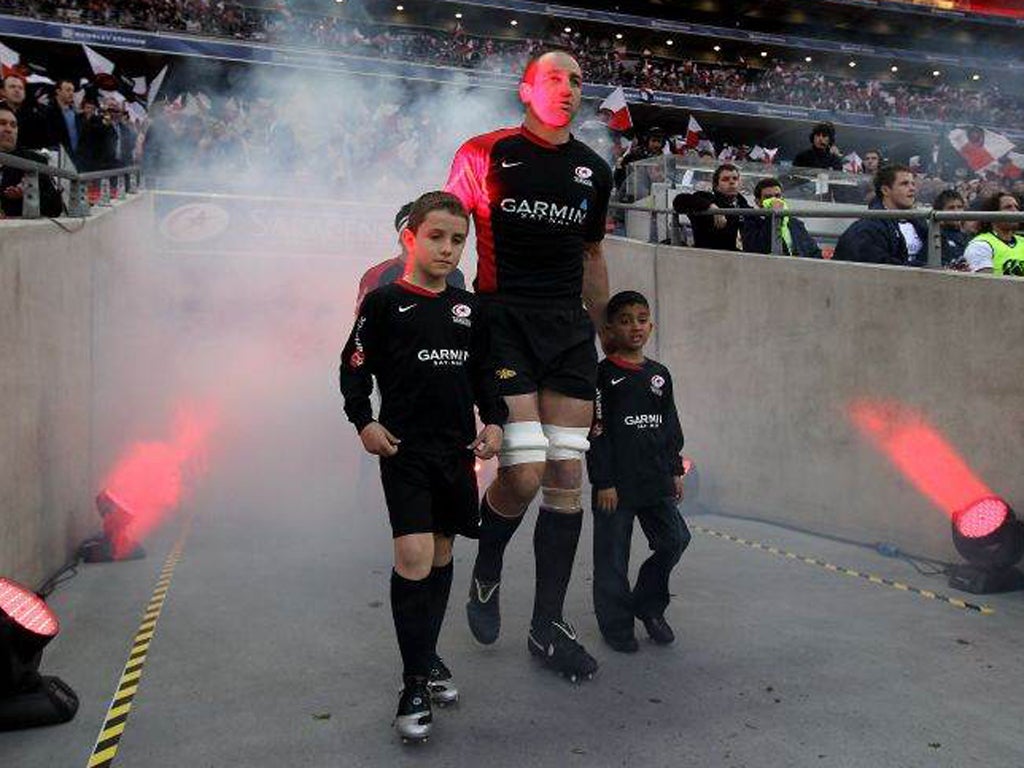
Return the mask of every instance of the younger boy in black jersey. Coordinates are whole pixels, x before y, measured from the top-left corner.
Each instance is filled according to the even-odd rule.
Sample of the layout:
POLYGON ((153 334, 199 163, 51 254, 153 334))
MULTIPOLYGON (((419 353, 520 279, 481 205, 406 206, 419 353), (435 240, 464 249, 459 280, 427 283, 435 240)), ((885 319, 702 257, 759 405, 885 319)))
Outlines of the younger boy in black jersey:
POLYGON ((507 409, 497 394, 494 373, 490 366, 486 334, 474 295, 446 284, 447 275, 458 266, 468 230, 468 217, 459 199, 443 191, 424 194, 414 204, 401 238, 409 254, 405 277, 372 291, 366 295, 341 358, 340 381, 346 412, 367 451, 380 457, 380 471, 394 539, 394 568, 391 578, 392 611, 403 664, 404 686, 394 724, 403 740, 423 741, 432 730, 431 700, 443 704, 459 699, 451 675, 435 651, 452 583, 452 541, 455 534, 477 538, 479 501, 474 466, 476 458, 489 459, 499 451, 507 409), (375 377, 382 402, 378 420, 373 419, 370 397, 375 377), (477 435, 473 409, 474 401, 484 426, 477 435))
POLYGON ((635 652, 639 648, 634 632, 634 618, 640 618, 654 643, 671 644, 675 635, 663 616, 669 602, 668 577, 690 541, 690 533, 676 506, 683 496, 682 433, 674 400, 671 376, 666 367, 644 356, 643 350, 653 328, 647 298, 635 291, 623 291, 611 297, 606 309, 607 322, 603 336, 608 348, 615 350, 598 365, 598 392, 587 460, 589 478, 593 488, 594 538, 594 572, 593 587, 596 616, 605 641, 617 652, 635 652), (628 569, 634 518, 638 519, 653 553, 641 566, 635 587, 629 588, 628 569))

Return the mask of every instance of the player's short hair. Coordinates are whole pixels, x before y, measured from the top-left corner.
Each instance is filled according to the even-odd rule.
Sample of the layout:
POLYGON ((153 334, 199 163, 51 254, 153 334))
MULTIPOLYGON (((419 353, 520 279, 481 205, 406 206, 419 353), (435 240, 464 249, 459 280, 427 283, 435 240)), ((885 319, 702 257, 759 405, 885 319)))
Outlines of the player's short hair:
POLYGON ((575 55, 570 51, 564 48, 556 47, 548 47, 542 49, 530 57, 523 71, 521 79, 522 84, 531 82, 540 59, 545 55, 555 53, 564 54, 578 63, 575 55))
POLYGON ((722 173, 729 171, 734 171, 739 173, 739 168, 735 165, 731 163, 721 163, 715 170, 713 174, 712 183, 713 189, 717 187, 722 173))
POLYGON ((608 323, 612 322, 618 313, 627 306, 639 305, 649 310, 650 306, 648 301, 644 295, 637 291, 629 290, 621 291, 612 296, 606 306, 605 316, 608 323))
POLYGON ((407 226, 410 214, 414 204, 414 201, 410 201, 403 205, 396 214, 394 221, 395 230, 400 233, 407 226))
POLYGON ((758 181, 754 189, 754 196, 756 200, 760 201, 763 190, 772 187, 777 187, 783 190, 783 186, 779 179, 772 177, 766 177, 758 181))
POLYGON ((874 178, 874 187, 875 195, 878 200, 882 200, 882 187, 887 186, 892 187, 899 173, 907 173, 914 174, 909 166, 897 164, 882 166, 877 172, 874 178))
POLYGON ((469 216, 465 208, 459 198, 450 193, 442 191, 431 191, 422 195, 414 201, 408 216, 408 220, 405 227, 417 233, 419 227, 432 211, 441 210, 464 219, 468 222, 469 216))

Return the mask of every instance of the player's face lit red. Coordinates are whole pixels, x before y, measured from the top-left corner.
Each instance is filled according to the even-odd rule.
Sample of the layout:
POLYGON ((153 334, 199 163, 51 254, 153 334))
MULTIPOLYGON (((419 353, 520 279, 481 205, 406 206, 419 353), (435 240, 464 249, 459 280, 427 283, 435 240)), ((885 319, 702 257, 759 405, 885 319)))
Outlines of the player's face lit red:
POLYGON ((578 64, 571 56, 559 53, 550 53, 540 58, 535 65, 529 81, 522 84, 520 90, 521 99, 543 124, 555 128, 563 128, 569 125, 580 107, 582 95, 582 73, 578 64))
POLYGON ((608 332, 612 349, 623 351, 637 352, 642 351, 648 340, 653 328, 649 309, 641 305, 628 305, 617 311, 609 326, 608 332))
POLYGON ((415 233, 409 229, 404 230, 402 236, 403 242, 410 255, 410 261, 414 270, 430 280, 442 280, 458 267, 465 244, 468 231, 468 222, 464 218, 442 210, 436 210, 429 212, 415 233))

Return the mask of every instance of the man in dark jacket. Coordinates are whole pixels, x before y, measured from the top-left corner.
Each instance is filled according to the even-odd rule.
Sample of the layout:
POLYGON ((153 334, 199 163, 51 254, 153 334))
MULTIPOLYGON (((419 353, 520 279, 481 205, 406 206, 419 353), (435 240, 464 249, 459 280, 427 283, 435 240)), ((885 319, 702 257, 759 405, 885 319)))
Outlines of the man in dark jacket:
POLYGON ((812 168, 841 171, 843 166, 840 152, 835 143, 835 129, 831 123, 825 122, 814 126, 809 137, 811 146, 797 154, 793 161, 793 166, 797 168, 812 168))
MULTIPOLYGON (((822 258, 821 250, 802 221, 794 217, 784 215, 776 219, 779 228, 783 254, 809 258, 822 258)), ((741 232, 744 252, 771 254, 772 237, 770 217, 751 217, 743 217, 741 232)), ((768 177, 760 180, 754 189, 755 207, 767 208, 772 207, 785 210, 786 206, 780 181, 775 178, 768 177)))
MULTIPOLYGON (((0 211, 3 217, 21 217, 23 212, 24 189, 22 183, 25 175, 24 171, 0 164, 0 211)), ((13 109, 5 103, 0 102, 0 152, 10 154, 39 163, 46 164, 47 160, 45 156, 37 152, 18 148, 18 127, 17 116, 13 109)), ((54 217, 61 215, 63 206, 60 194, 49 176, 39 175, 40 210, 41 216, 54 217)))
MULTIPOLYGON (((924 266, 927 262, 927 227, 922 219, 897 220, 893 219, 860 219, 850 226, 838 240, 833 260, 909 266, 924 266)), ((913 172, 906 166, 892 165, 881 168, 875 178, 876 197, 868 209, 912 210, 916 202, 916 182, 913 172)))
MULTIPOLYGON (((713 192, 682 193, 676 196, 673 202, 674 209, 677 213, 687 215, 705 211, 729 208, 752 208, 740 192, 740 170, 734 165, 726 163, 716 167, 712 180, 713 192)), ((715 215, 690 215, 694 239, 694 247, 718 250, 739 251, 738 235, 743 217, 715 215)))
POLYGON ((74 97, 75 89, 74 82, 68 79, 62 79, 57 82, 54 92, 54 101, 42 111, 41 115, 46 127, 47 146, 51 148, 61 147, 74 161, 77 155, 81 126, 81 118, 74 106, 74 97))

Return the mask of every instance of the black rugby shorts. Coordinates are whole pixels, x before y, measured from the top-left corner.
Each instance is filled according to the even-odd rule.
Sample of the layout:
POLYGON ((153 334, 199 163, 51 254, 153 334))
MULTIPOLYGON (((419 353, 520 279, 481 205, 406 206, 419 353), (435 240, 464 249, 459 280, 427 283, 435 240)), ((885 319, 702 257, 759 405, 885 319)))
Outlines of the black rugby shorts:
POLYGON ((474 539, 478 537, 479 521, 479 499, 474 455, 468 451, 444 455, 415 452, 400 446, 396 456, 379 459, 382 484, 394 538, 415 533, 439 533, 449 536, 460 535, 474 539))

